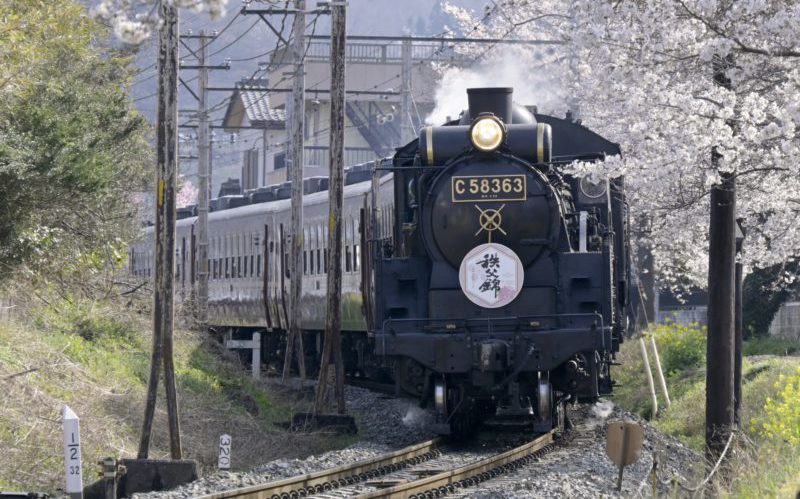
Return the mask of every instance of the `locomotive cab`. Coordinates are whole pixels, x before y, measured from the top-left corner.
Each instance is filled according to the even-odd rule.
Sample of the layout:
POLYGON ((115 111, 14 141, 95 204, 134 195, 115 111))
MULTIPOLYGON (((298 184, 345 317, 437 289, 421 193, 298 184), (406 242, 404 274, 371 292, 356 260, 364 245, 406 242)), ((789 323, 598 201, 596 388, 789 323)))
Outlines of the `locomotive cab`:
POLYGON ((375 334, 376 354, 386 360, 398 385, 405 391, 435 405, 444 432, 468 432, 481 418, 520 418, 542 432, 558 425, 566 400, 592 401, 611 390, 610 366, 613 353, 622 336, 620 289, 625 283, 624 216, 624 201, 621 179, 591 183, 561 172, 560 165, 578 159, 589 160, 620 153, 618 147, 576 123, 534 113, 513 104, 511 88, 468 89, 469 108, 456 123, 422 129, 418 140, 399 150, 394 159, 395 245, 390 254, 382 250, 375 260, 377 330, 375 334))

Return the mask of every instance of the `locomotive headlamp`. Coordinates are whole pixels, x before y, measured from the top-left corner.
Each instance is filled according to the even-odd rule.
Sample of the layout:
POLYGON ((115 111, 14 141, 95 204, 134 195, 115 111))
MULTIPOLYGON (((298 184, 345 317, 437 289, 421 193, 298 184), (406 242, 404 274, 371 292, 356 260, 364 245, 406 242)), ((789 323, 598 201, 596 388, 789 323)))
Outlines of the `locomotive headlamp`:
POLYGON ((493 151, 498 148, 505 138, 506 131, 504 125, 499 119, 492 115, 480 116, 473 122, 469 132, 471 141, 474 147, 482 151, 488 152, 493 151))

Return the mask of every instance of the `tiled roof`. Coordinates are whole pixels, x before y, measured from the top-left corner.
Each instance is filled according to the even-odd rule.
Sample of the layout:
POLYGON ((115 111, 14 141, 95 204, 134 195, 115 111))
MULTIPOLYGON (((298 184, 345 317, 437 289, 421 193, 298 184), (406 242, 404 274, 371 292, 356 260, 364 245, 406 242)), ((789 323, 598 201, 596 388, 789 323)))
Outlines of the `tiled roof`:
POLYGON ((249 87, 244 87, 237 93, 241 99, 249 120, 252 126, 262 126, 279 125, 283 129, 286 119, 286 115, 285 110, 279 109, 273 109, 270 104, 268 92, 251 86, 249 87))
POLYGON ((273 108, 270 104, 269 94, 265 86, 239 83, 228 105, 223 123, 224 126, 234 128, 239 126, 248 125, 255 128, 280 129, 285 129, 286 115, 285 110, 273 108))

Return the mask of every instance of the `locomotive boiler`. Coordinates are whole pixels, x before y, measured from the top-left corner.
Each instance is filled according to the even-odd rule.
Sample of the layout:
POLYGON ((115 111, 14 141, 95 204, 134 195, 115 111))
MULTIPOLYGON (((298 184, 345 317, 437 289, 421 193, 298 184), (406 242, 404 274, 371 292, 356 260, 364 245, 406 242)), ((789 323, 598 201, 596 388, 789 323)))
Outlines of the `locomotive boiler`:
POLYGON ((593 401, 613 388, 610 369, 623 332, 627 274, 625 205, 622 179, 569 176, 560 167, 576 160, 594 161, 619 152, 618 147, 577 123, 537 114, 513 104, 511 88, 468 89, 469 108, 457 122, 422 129, 418 139, 397 152, 393 160, 395 220, 392 253, 381 249, 375 259, 375 350, 405 391, 434 402, 442 431, 466 433, 482 418, 530 421, 537 429, 544 430, 560 424, 566 401, 593 401))

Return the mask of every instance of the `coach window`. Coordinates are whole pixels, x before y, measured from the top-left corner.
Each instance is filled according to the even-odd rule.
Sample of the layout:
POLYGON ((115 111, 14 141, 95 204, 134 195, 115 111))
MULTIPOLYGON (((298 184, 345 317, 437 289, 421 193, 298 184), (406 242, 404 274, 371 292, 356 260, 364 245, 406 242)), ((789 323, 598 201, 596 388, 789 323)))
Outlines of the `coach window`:
POLYGON ((218 272, 218 279, 223 279, 223 260, 222 262, 223 248, 222 241, 219 237, 217 243, 218 250, 217 254, 218 272))
POLYGON ((254 277, 256 274, 254 266, 255 262, 254 258, 256 251, 254 243, 257 242, 257 236, 251 233, 249 238, 250 242, 249 247, 250 269, 250 278, 254 277))
POLYGON ((230 260, 230 279, 234 279, 236 276, 236 253, 235 236, 231 235, 230 238, 230 247, 228 252, 230 260))
POLYGON ((227 236, 223 239, 222 258, 225 263, 225 270, 224 279, 231 279, 231 263, 230 252, 231 250, 230 237, 227 236))
POLYGON ((360 230, 359 219, 354 219, 353 240, 353 269, 356 273, 358 271, 360 264, 360 240, 361 242, 360 234, 360 230))
POLYGON ((307 227, 302 227, 302 236, 303 258, 303 275, 309 275, 308 258, 308 251, 307 251, 309 240, 308 235, 308 231, 307 227))
POLYGON ((314 249, 316 246, 316 232, 315 227, 309 226, 308 232, 309 234, 309 242, 308 246, 309 260, 309 275, 315 275, 314 254, 314 249))
POLYGON ((214 266, 215 262, 214 255, 215 257, 214 244, 214 238, 210 238, 208 243, 207 250, 207 254, 209 258, 208 275, 208 280, 213 280, 214 276, 214 266))
POLYGON ((234 275, 235 278, 240 278, 242 274, 242 264, 241 260, 242 250, 242 238, 240 234, 235 236, 236 245, 235 249, 236 253, 236 272, 234 275))
POLYGON ((219 238, 215 237, 212 241, 213 241, 213 246, 214 250, 211 254, 211 259, 214 263, 213 273, 214 279, 219 279, 219 238))
POLYGON ((238 237, 239 245, 239 254, 238 252, 239 257, 237 260, 239 261, 237 278, 238 277, 240 278, 245 276, 245 271, 243 270, 244 260, 246 261, 246 257, 243 255, 246 255, 245 237, 243 233, 238 237))
POLYGON ((237 259, 239 254, 238 241, 238 235, 232 235, 231 238, 232 243, 231 254, 231 279, 236 279, 238 270, 237 259))
POLYGON ((324 245, 324 241, 322 235, 322 231, 321 226, 315 226, 315 233, 317 237, 316 256, 316 263, 317 273, 320 274, 322 273, 321 258, 321 249, 324 245))
POLYGON ((351 248, 349 244, 345 246, 345 270, 346 272, 350 272, 352 271, 351 260, 351 248))
POLYGON ((243 273, 243 277, 246 278, 248 277, 248 268, 249 270, 248 262, 248 258, 250 251, 250 247, 248 243, 249 237, 247 234, 243 235, 244 239, 243 273))
POLYGON ((255 257, 257 269, 256 274, 257 278, 261 276, 261 263, 264 256, 264 252, 266 252, 268 242, 265 238, 259 245, 259 239, 256 239, 256 246, 255 257), (265 250, 260 250, 262 246, 265 250))

